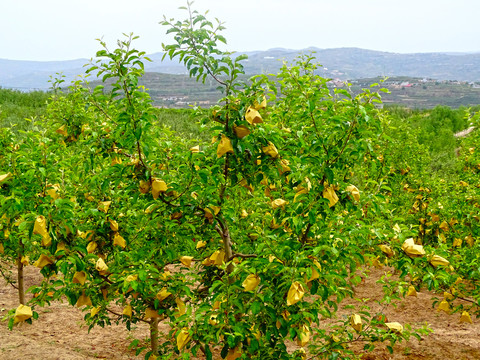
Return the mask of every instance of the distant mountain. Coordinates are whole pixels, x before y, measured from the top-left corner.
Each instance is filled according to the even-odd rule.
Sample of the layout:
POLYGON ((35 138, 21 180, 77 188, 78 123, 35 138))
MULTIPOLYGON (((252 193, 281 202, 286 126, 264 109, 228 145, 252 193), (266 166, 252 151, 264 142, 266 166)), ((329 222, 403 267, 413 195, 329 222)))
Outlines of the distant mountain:
POLYGON ((55 76, 56 73, 62 72, 70 82, 76 75, 84 73, 83 65, 89 61, 85 59, 81 59, 64 61, 24 61, 0 59, 0 87, 10 87, 17 88, 21 90, 46 89, 50 87, 49 81, 51 76, 55 76))
MULTIPOLYGON (((318 62, 323 65, 322 76, 347 80, 380 76, 404 76, 437 79, 442 80, 454 80, 474 82, 480 82, 480 53, 426 53, 404 54, 375 51, 356 48, 347 48, 325 49, 311 48, 299 50, 276 48, 264 51, 245 52, 250 57, 244 63, 245 69, 248 74, 268 73, 276 73, 281 66, 283 61, 292 62, 300 53, 309 54, 313 52, 318 62)), ((6 60, 0 59, 0 87, 8 87, 26 90, 33 89, 46 89, 50 86, 48 79, 56 73, 63 73, 68 81, 74 79, 76 75, 84 73, 83 65, 88 63, 88 59, 81 59, 66 61, 55 61, 45 62, 6 60)), ((146 71, 173 74, 186 74, 186 69, 178 62, 169 60, 167 56, 162 63, 163 53, 155 53, 148 56, 154 61, 145 64, 146 71)))
POLYGON ((369 78, 379 76, 402 76, 428 78, 443 80, 476 81, 480 81, 480 53, 466 54, 427 53, 405 54, 383 52, 353 48, 322 49, 311 48, 300 51, 280 50, 259 52, 251 54, 245 68, 249 73, 268 72, 276 72, 280 65, 279 58, 290 62, 301 53, 307 54, 313 52, 318 62, 323 65, 325 77, 338 78, 344 80, 348 79, 369 78))

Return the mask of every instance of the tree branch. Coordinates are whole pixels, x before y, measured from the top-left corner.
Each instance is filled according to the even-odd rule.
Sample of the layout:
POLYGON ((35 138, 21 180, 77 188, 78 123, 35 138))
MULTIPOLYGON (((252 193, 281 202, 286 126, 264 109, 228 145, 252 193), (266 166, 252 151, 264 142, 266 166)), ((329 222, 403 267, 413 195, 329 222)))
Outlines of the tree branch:
MULTIPOLYGON (((121 314, 115 311, 108 308, 106 308, 107 311, 117 316, 122 317, 123 317, 123 314, 121 314)), ((151 324, 150 323, 150 321, 142 319, 142 318, 135 317, 135 319, 136 319, 145 323, 151 324)))
POLYGON ((248 254, 236 253, 232 253, 232 254, 231 258, 227 259, 227 261, 231 261, 232 259, 236 257, 243 258, 255 258, 258 256, 255 254, 248 254))

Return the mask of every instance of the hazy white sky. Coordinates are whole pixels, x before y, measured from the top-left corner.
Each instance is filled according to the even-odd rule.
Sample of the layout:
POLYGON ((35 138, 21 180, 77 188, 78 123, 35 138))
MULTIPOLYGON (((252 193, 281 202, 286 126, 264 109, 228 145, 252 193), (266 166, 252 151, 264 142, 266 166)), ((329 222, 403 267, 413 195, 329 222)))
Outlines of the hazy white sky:
MULTIPOLYGON (((276 47, 299 49, 313 46, 321 48, 352 47, 403 53, 420 52, 480 52, 480 0, 195 0, 193 7, 202 12, 210 9, 210 15, 224 21, 227 28, 224 34, 228 41, 228 51, 264 50, 276 47)), ((161 42, 168 42, 164 27, 158 24, 165 16, 183 20, 186 13, 177 9, 186 4, 186 0, 0 0, 0 58, 20 60, 62 60, 93 57, 99 48, 96 38, 102 37, 112 47, 122 34, 131 32, 141 37, 136 43, 136 48, 150 53, 161 51, 161 42)))

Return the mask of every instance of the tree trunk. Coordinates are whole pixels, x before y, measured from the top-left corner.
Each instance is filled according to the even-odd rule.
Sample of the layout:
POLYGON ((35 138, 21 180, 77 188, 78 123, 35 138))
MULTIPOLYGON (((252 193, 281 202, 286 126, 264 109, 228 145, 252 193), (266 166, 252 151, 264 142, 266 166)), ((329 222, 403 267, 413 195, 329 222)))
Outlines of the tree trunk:
POLYGON ((22 256, 21 252, 20 254, 19 252, 17 259, 17 281, 18 287, 19 303, 23 305, 25 304, 24 280, 24 266, 22 262, 21 263, 22 256))
POLYGON ((158 326, 159 322, 158 318, 152 318, 150 321, 150 329, 151 347, 153 355, 157 356, 158 354, 158 326))
POLYGON ((230 262, 227 266, 226 272, 229 274, 233 272, 233 265, 231 262, 233 256, 232 244, 230 236, 228 227, 222 224, 224 224, 224 219, 221 220, 215 227, 216 230, 221 237, 222 238, 225 255, 225 260, 230 262))
POLYGON ((233 266, 232 261, 231 263, 233 253, 231 240, 228 228, 226 228, 223 235, 224 248, 225 254, 225 259, 229 259, 229 263, 227 266, 227 273, 230 274, 233 272, 233 266))

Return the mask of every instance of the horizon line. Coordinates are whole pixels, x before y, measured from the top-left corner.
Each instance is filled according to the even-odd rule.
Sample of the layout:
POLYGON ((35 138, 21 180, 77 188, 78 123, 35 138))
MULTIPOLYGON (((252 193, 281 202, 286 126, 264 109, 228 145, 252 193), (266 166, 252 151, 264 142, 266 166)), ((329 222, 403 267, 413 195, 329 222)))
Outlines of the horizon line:
MULTIPOLYGON (((308 50, 317 51, 315 50, 325 51, 329 50, 352 49, 383 53, 398 55, 407 55, 430 54, 439 54, 456 56, 480 54, 480 50, 474 51, 437 51, 415 52, 402 52, 379 50, 349 46, 326 48, 322 48, 314 46, 310 46, 305 48, 297 49, 279 47, 275 47, 264 50, 245 50, 233 51, 231 52, 236 54, 247 53, 252 53, 265 52, 279 50, 291 52, 296 52, 308 50)), ((59 60, 60 59, 45 60, 17 59, 0 57, 0 60, 23 62, 40 62, 44 63, 51 62, 64 62, 83 61, 92 59, 96 57, 82 57, 59 60)), ((164 53, 164 51, 157 51, 146 54, 146 56, 164 53)))

